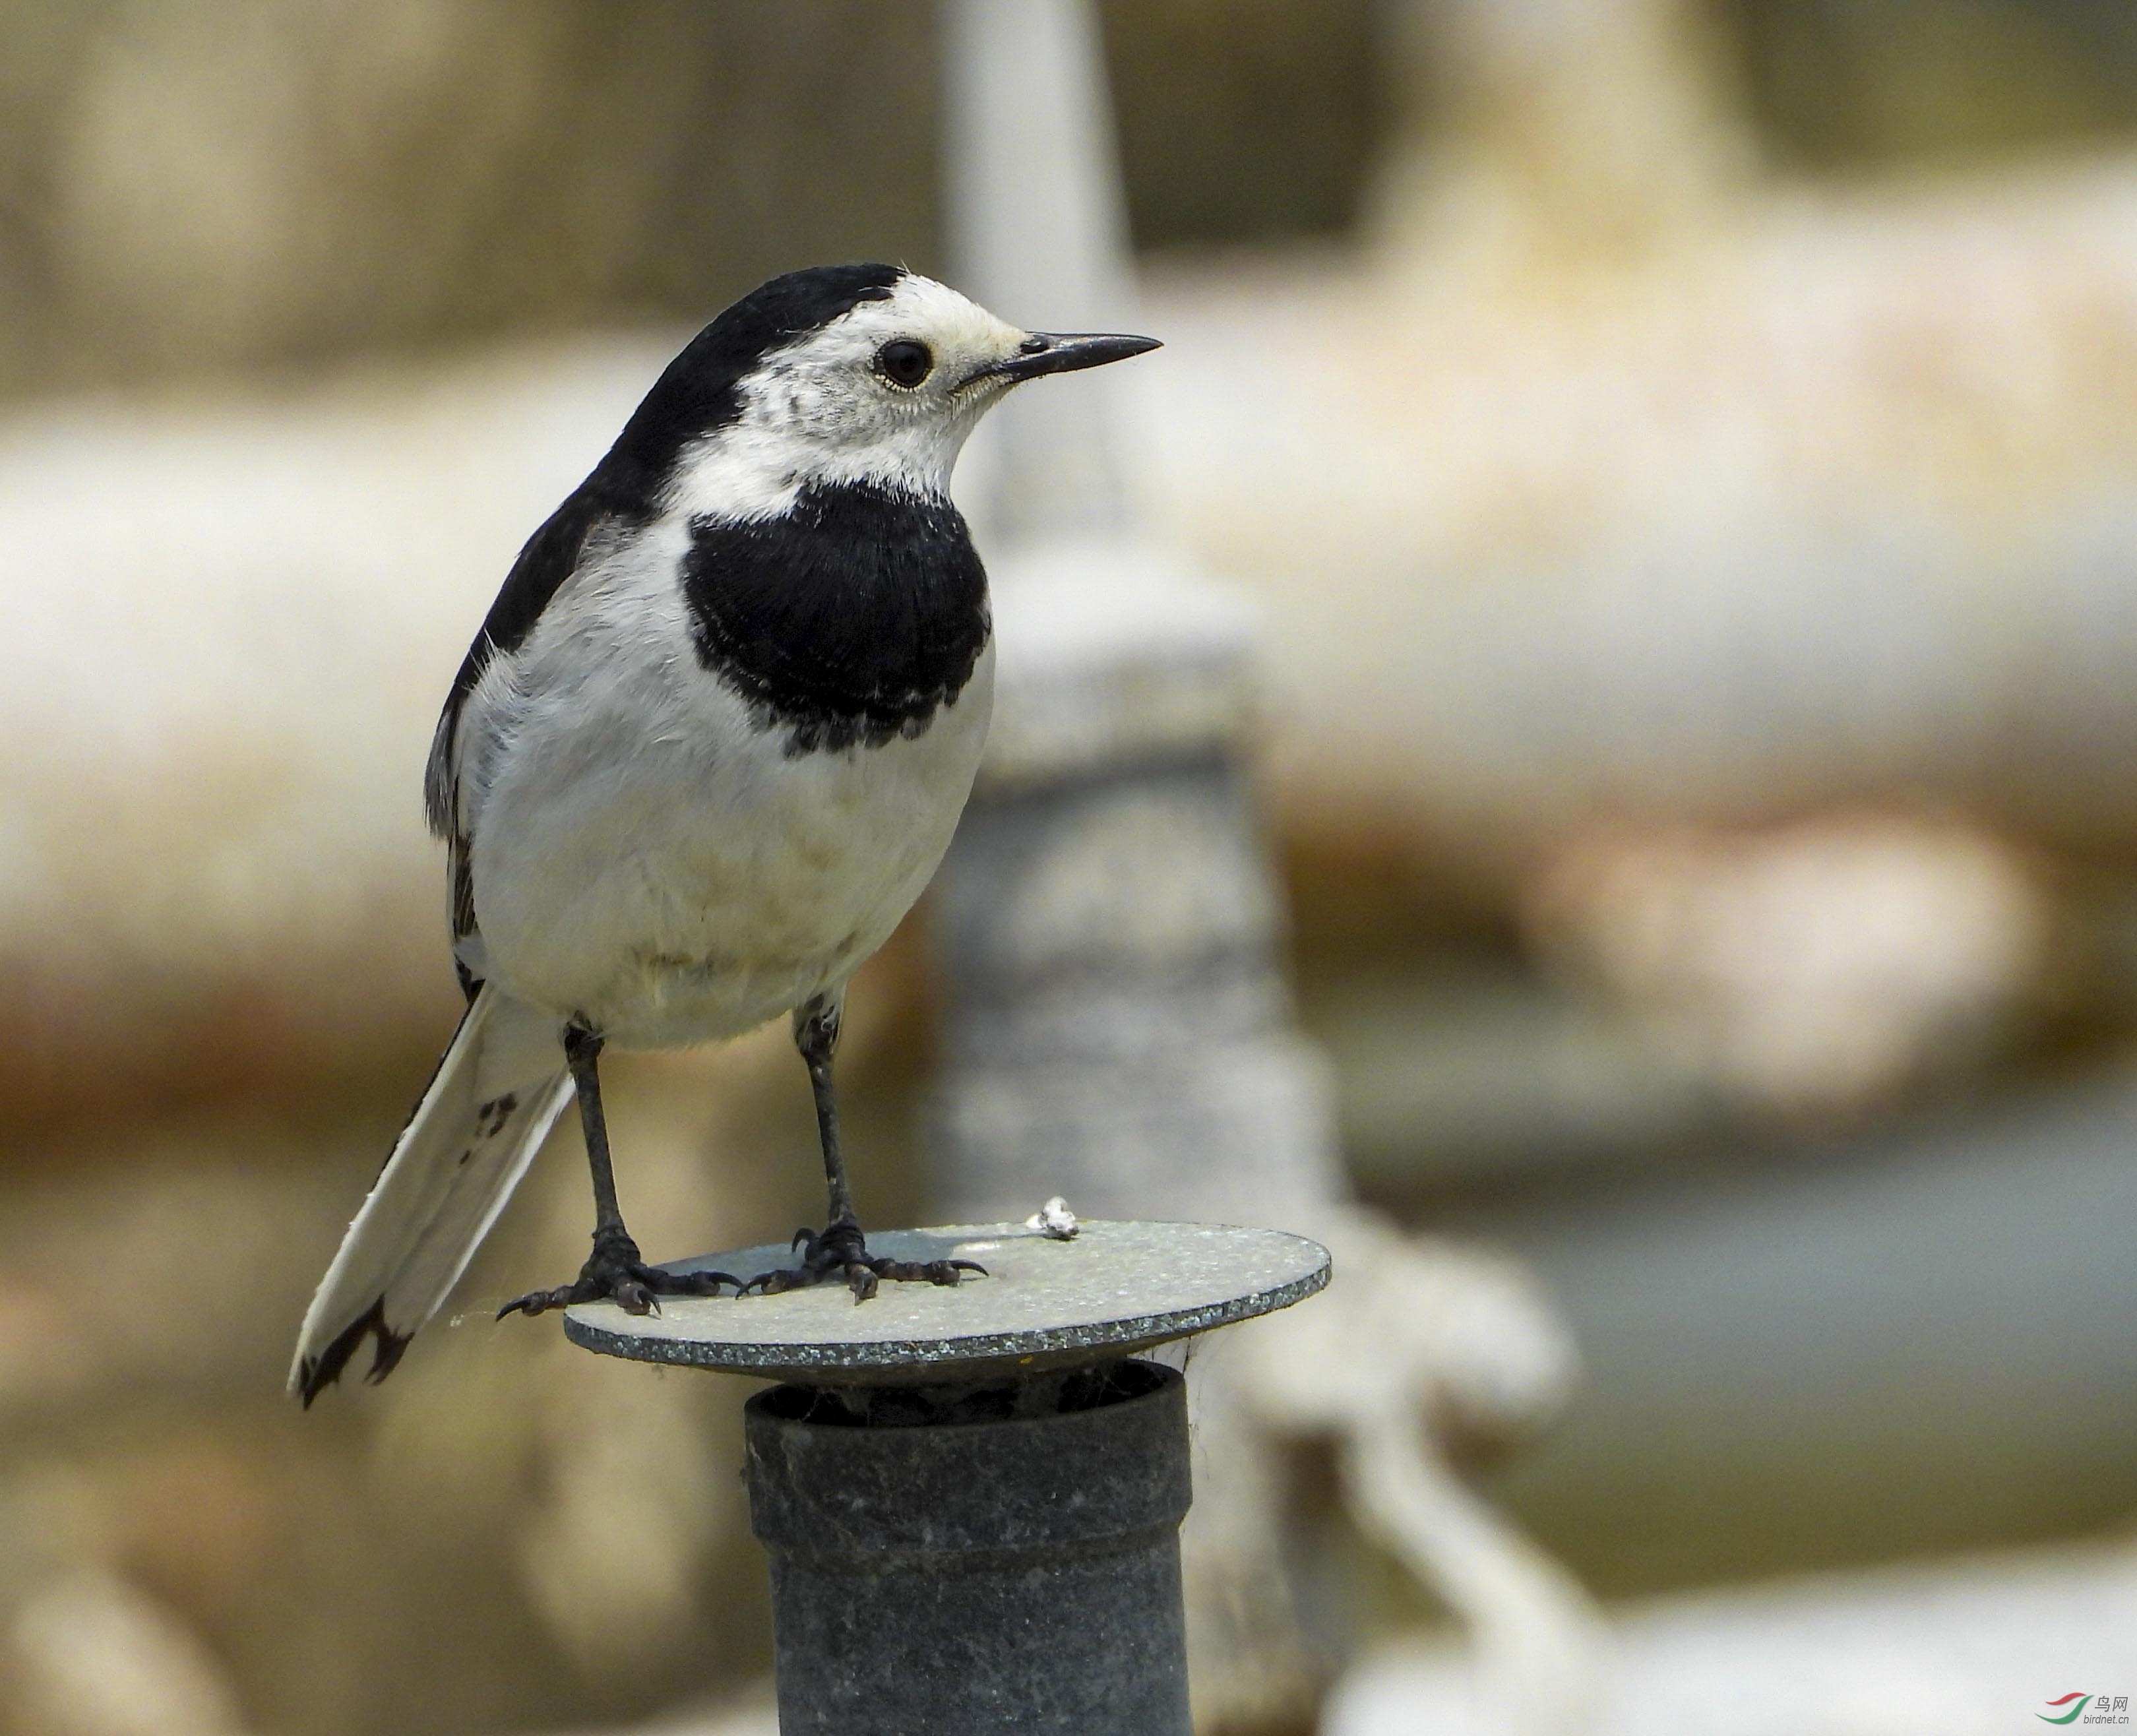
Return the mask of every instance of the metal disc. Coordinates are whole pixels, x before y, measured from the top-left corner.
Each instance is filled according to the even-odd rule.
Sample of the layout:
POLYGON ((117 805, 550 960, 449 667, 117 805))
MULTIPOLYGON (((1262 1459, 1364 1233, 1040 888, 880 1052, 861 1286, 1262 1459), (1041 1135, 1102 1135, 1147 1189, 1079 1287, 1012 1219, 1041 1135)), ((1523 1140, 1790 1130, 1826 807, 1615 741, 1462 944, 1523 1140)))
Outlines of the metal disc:
MULTIPOLYGON (((586 1349, 633 1359, 705 1368, 810 1384, 929 1384, 998 1379, 1107 1359, 1288 1306, 1324 1288, 1331 1274, 1327 1251, 1307 1238, 1270 1230, 1191 1223, 1084 1221, 1073 1240, 1057 1240, 1022 1224, 991 1224, 871 1233, 869 1251, 904 1261, 973 1259, 988 1270, 954 1286, 888 1281, 863 1305, 840 1282, 769 1296, 663 1299, 660 1313, 635 1317, 610 1301, 574 1306, 565 1311, 567 1336, 586 1349)), ((670 1272, 722 1269, 745 1278, 794 1263, 787 1247, 772 1244, 669 1263, 670 1272)))

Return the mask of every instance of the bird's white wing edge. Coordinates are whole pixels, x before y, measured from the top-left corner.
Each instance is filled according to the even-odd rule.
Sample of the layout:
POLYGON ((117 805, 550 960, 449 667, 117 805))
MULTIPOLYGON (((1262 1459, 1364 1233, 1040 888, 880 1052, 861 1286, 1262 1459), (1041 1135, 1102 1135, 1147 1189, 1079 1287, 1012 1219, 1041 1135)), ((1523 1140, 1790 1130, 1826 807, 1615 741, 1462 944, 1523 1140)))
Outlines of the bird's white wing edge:
POLYGON ((335 1379, 368 1335, 377 1340, 370 1379, 390 1371, 415 1331, 436 1311, 502 1210, 573 1090, 562 1059, 556 1020, 486 983, 470 1005, 428 1087, 347 1233, 309 1309, 299 1336, 288 1384, 308 1403, 335 1379))

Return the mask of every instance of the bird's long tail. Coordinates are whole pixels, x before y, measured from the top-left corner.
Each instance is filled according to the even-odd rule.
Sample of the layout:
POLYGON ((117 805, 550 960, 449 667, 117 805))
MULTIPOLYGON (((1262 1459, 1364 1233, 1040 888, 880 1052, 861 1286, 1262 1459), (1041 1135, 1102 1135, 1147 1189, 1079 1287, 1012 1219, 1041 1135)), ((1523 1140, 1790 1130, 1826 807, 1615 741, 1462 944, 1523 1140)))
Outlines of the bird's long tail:
POLYGON ((413 1335, 440 1306, 499 1213, 573 1089, 559 1048, 557 1021, 486 983, 472 1002, 437 1070, 343 1241, 303 1322, 289 1384, 307 1405, 335 1379, 368 1335, 376 1341, 368 1379, 377 1383, 393 1369, 413 1335))

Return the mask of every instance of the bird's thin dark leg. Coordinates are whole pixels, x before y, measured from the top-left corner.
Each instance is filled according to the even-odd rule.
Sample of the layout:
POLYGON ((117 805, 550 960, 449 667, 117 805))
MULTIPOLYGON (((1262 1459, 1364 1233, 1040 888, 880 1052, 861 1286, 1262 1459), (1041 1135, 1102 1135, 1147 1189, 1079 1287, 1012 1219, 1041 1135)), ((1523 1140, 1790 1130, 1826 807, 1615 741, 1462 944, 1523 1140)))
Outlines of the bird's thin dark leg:
POLYGON ((828 1226, 856 1222, 840 1145, 832 1067, 842 1017, 842 1005, 817 999, 797 1012, 794 1023, 795 1041, 809 1073, 825 1168, 828 1195, 828 1226))
POLYGON ((624 1223, 617 1197, 598 1077, 598 1058, 604 1043, 600 1035, 575 1023, 567 1028, 562 1043, 577 1093, 596 1210, 592 1252, 573 1284, 528 1293, 500 1308, 498 1319, 515 1311, 533 1315, 580 1302, 610 1299, 635 1315, 656 1311, 658 1296, 711 1296, 723 1282, 741 1288, 739 1279, 718 1271, 675 1275, 647 1264, 624 1223))
POLYGON ((575 1024, 566 1030, 563 1047, 577 1091, 596 1214, 595 1237, 598 1242, 604 1231, 626 1234, 617 1198, 598 1076, 598 1058, 604 1045, 602 1038, 575 1024))
POLYGON ((840 1032, 842 1004, 838 999, 818 996, 795 1011, 793 1024, 794 1039, 809 1072, 825 1172, 829 1217, 821 1232, 800 1231, 794 1240, 804 1248, 800 1267, 760 1274, 742 1288, 770 1294, 837 1279, 849 1284, 858 1303, 874 1296, 882 1279, 956 1286, 966 1271, 985 1273, 985 1268, 971 1261, 902 1262, 869 1254, 853 1208, 840 1143, 831 1067, 840 1032))

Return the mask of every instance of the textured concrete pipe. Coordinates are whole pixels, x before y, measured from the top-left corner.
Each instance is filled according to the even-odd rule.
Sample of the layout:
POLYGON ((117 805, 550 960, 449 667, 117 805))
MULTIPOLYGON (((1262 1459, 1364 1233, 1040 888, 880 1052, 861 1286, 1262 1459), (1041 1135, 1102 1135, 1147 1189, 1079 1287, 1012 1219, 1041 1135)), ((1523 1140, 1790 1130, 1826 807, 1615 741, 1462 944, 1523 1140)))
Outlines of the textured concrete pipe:
POLYGON ((753 1529, 770 1554, 781 1736, 1044 1732, 1077 1736, 1189 1736, 1178 1532, 1191 1498, 1184 1382, 1174 1369, 1133 1361, 1068 1379, 979 1395, 930 1411, 925 1400, 884 1393, 859 1417, 830 1396, 789 1386, 760 1393, 747 1407, 747 1457, 753 1529))

